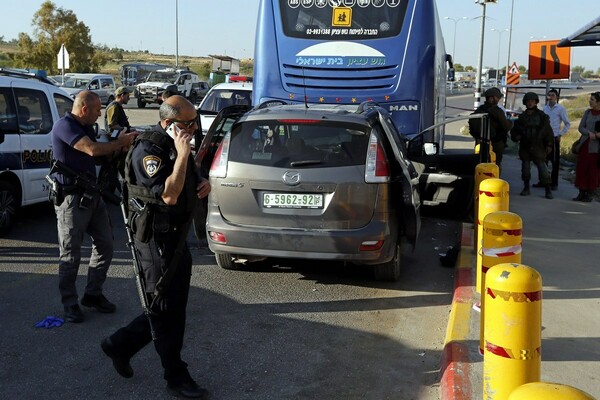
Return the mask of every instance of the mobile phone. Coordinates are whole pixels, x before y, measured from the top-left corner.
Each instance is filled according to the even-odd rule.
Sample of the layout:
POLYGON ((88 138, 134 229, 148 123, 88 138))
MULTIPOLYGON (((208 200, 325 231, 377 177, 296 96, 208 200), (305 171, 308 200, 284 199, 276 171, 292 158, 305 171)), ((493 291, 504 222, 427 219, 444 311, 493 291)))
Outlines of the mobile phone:
POLYGON ((111 132, 111 138, 115 139, 116 138, 117 138, 120 133, 120 130, 118 129, 116 129, 111 132))
POLYGON ((167 127, 166 131, 174 140, 175 138, 175 131, 178 135, 180 133, 181 129, 177 127, 174 123, 172 123, 167 127))

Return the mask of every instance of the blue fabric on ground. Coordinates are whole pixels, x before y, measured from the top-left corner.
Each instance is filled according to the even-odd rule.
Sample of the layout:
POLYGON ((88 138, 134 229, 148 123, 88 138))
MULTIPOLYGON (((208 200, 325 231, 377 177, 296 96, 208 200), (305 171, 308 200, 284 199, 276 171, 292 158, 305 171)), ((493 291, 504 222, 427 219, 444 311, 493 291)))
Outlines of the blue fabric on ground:
POLYGON ((35 324, 36 329, 37 328, 44 328, 48 329, 62 326, 64 323, 64 319, 52 316, 47 316, 45 319, 35 324))

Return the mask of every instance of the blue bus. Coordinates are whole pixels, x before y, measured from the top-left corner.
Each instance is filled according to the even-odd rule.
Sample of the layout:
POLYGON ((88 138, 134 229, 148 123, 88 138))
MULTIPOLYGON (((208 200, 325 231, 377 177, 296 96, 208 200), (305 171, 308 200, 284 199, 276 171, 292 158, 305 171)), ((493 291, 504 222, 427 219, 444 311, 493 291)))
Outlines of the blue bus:
MULTIPOLYGON (((257 105, 270 100, 289 102, 357 104, 367 100, 374 101, 389 111, 400 132, 410 137, 431 126, 444 120, 446 80, 453 79, 452 59, 445 51, 435 0, 260 0, 255 46, 253 104, 257 105)), ((442 141, 440 128, 432 139, 442 141)))

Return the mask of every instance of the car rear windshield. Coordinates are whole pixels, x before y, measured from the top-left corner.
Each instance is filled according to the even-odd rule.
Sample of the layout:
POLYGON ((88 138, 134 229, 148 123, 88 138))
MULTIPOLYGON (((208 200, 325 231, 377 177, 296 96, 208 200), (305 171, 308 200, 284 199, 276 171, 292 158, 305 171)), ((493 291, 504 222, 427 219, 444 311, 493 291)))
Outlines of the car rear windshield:
POLYGON ((349 123, 315 120, 270 120, 268 121, 249 121, 236 125, 232 131, 229 155, 229 160, 248 164, 288 168, 345 166, 364 165, 366 157, 370 128, 362 125, 349 123))

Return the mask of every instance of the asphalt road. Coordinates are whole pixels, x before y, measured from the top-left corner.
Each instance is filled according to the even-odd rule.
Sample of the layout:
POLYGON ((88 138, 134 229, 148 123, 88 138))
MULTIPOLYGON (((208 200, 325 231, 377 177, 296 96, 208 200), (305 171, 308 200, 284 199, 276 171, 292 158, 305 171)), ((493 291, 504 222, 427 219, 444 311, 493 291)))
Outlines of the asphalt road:
MULTIPOLYGON (((209 250, 190 234, 189 241, 193 256, 193 270, 185 344, 183 354, 195 379, 213 393, 213 399, 421 399, 439 399, 439 365, 452 294, 454 270, 441 267, 438 256, 458 241, 459 223, 425 219, 415 253, 408 248, 400 282, 384 283, 373 281, 370 268, 330 262, 268 260, 239 271, 227 271, 219 268, 209 250)), ((129 251, 125 245, 125 234, 119 209, 110 205, 115 237, 115 256, 105 287, 105 295, 117 304, 117 313, 107 315, 84 309, 86 320, 83 324, 68 324, 52 329, 35 329, 34 324, 48 316, 62 316, 62 311, 57 286, 58 254, 54 213, 47 203, 24 209, 15 228, 0 241, 0 290, 2 294, 0 328, 0 384, 3 398, 85 399, 141 399, 165 397, 162 369, 153 348, 148 346, 131 361, 136 374, 129 381, 118 376, 99 348, 100 340, 128 322, 141 311, 136 294, 129 251)), ((158 119, 156 106, 140 110, 127 109, 132 125, 154 124, 158 119)), ((81 295, 85 284, 86 266, 82 265, 77 283, 81 295)), ((84 243, 84 252, 91 250, 89 240, 84 243)))

